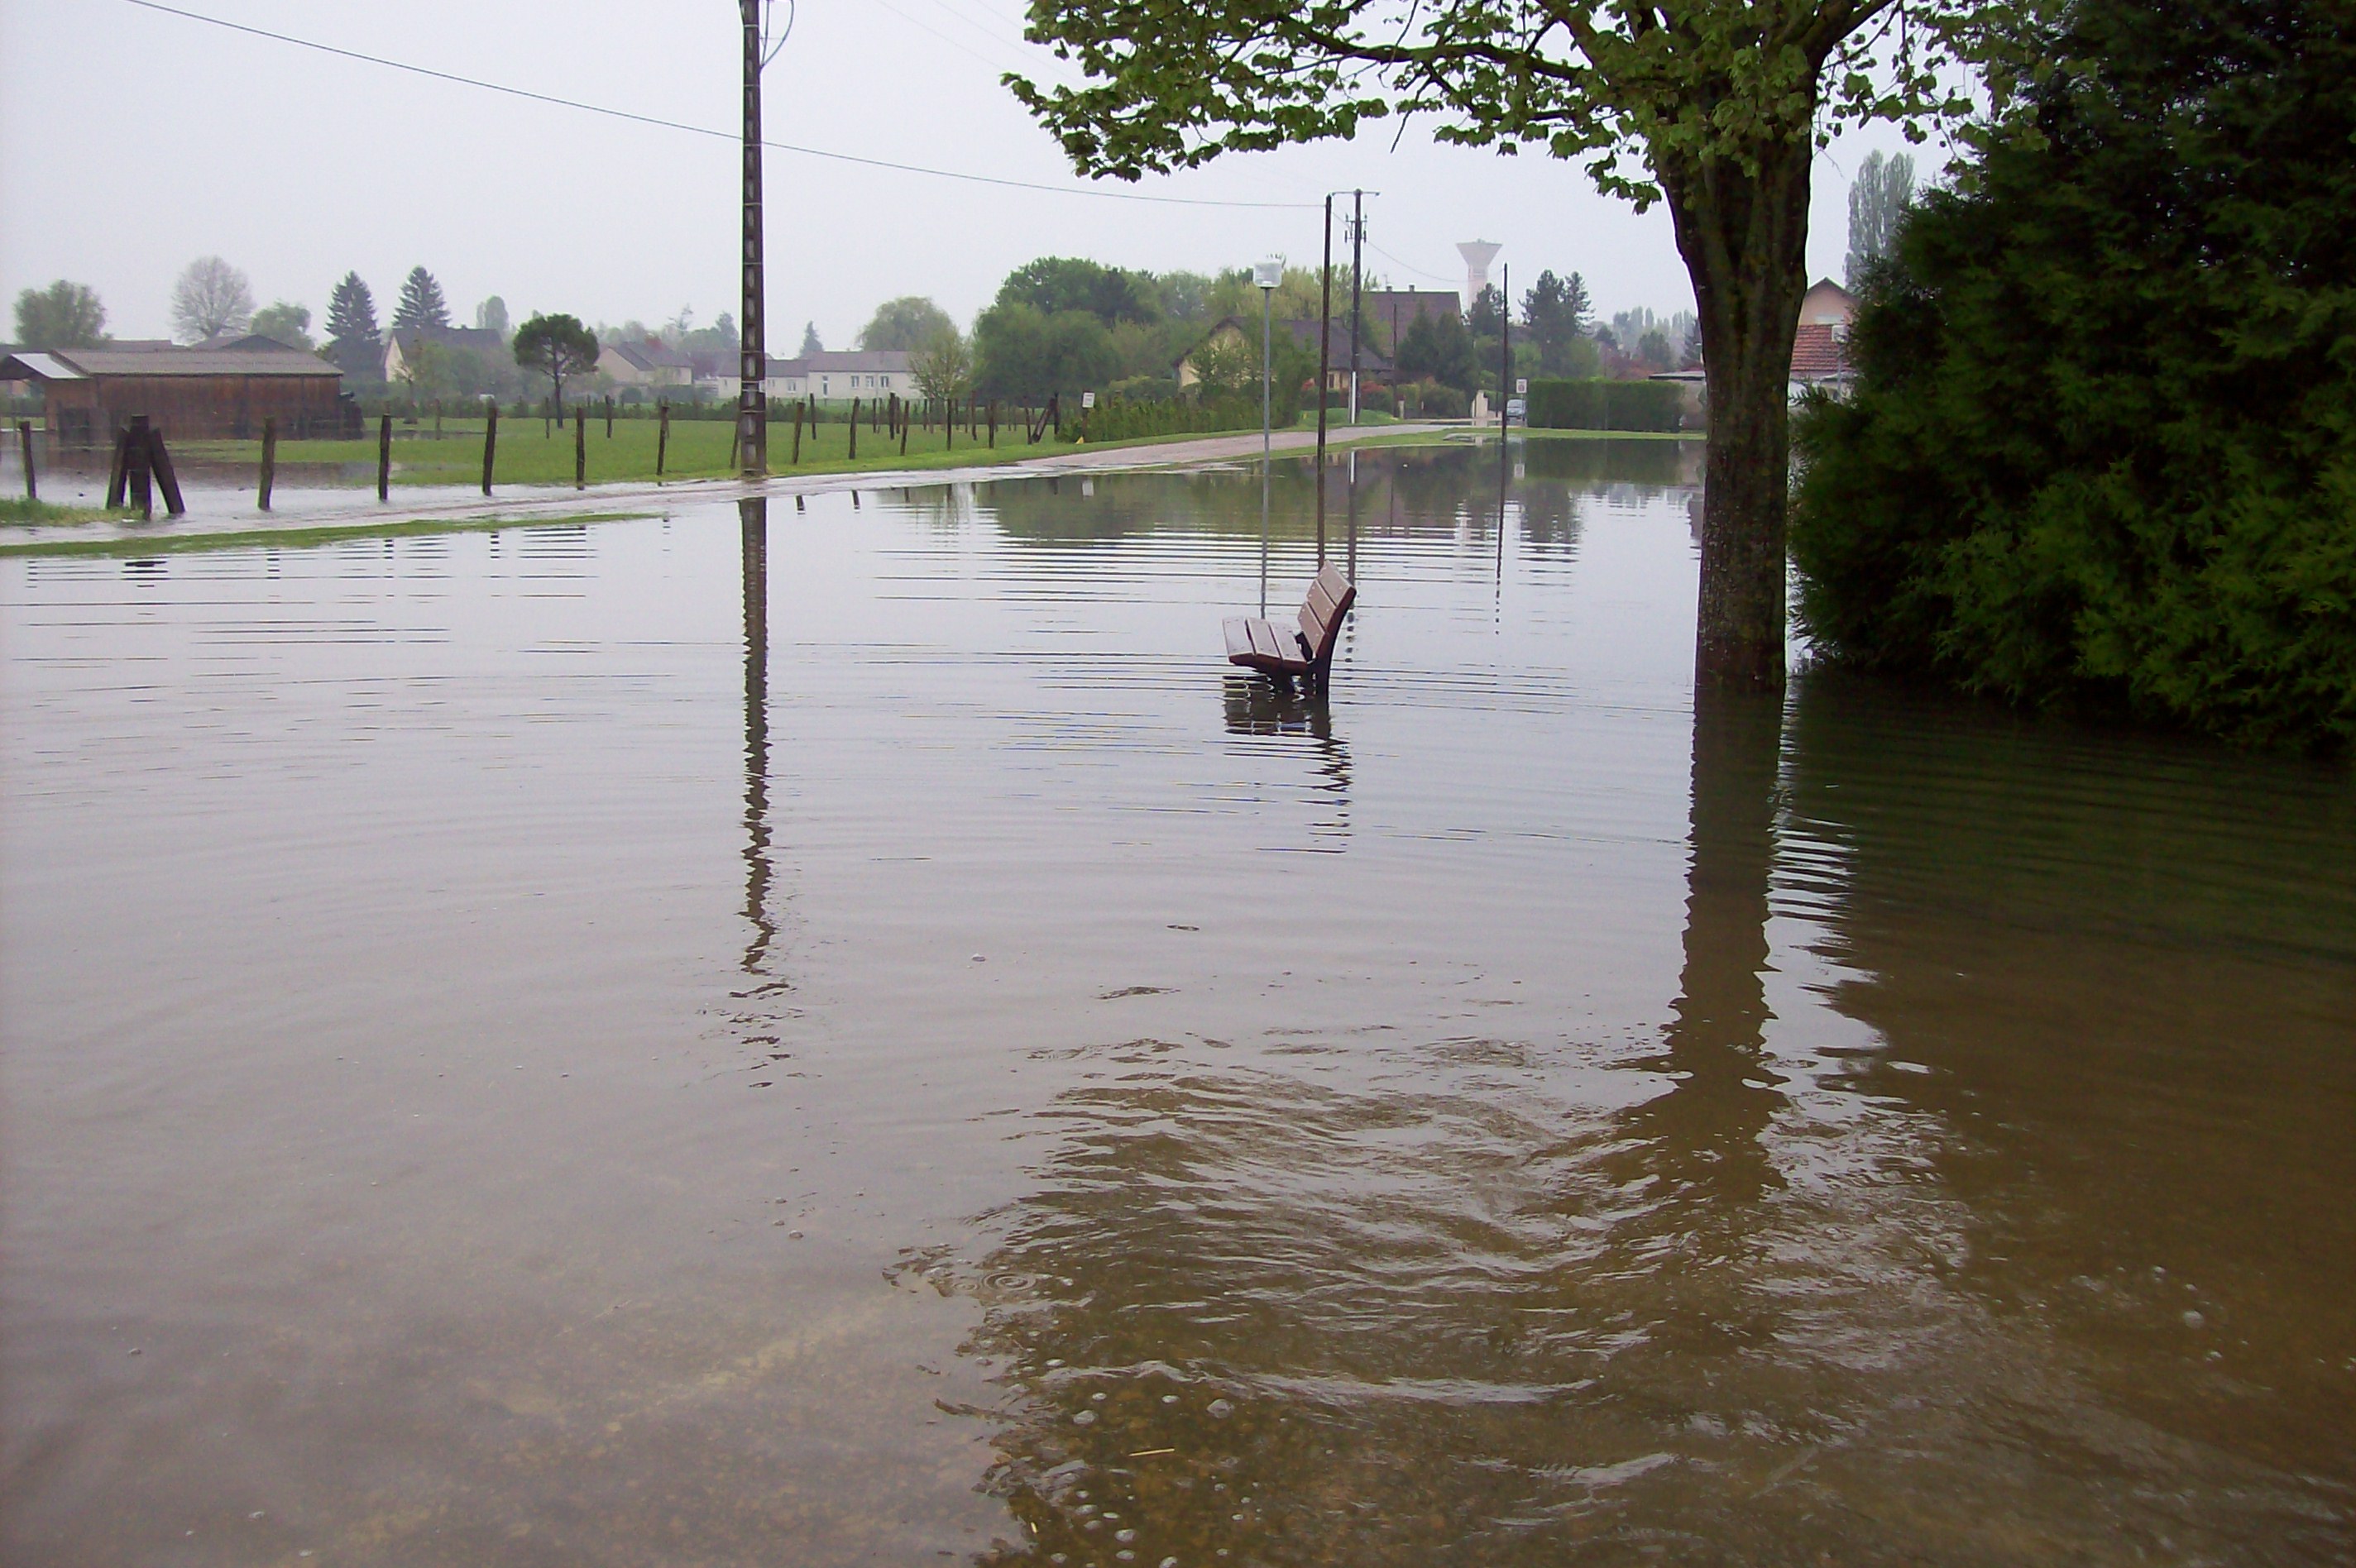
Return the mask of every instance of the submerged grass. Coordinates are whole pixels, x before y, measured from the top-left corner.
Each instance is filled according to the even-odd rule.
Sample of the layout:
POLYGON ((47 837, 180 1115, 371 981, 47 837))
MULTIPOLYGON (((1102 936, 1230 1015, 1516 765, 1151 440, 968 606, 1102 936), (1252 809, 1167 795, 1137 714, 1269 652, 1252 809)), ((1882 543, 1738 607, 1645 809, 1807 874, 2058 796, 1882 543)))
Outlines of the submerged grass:
POLYGON ((130 517, 128 512, 109 512, 100 508, 62 506, 22 497, 0 497, 0 525, 34 526, 67 526, 94 523, 130 517))
POLYGON ((639 519, 656 514, 615 511, 526 517, 420 518, 290 528, 265 528, 220 532, 47 540, 0 545, 0 556, 76 556, 132 558, 245 548, 302 549, 353 540, 579 525, 639 519))

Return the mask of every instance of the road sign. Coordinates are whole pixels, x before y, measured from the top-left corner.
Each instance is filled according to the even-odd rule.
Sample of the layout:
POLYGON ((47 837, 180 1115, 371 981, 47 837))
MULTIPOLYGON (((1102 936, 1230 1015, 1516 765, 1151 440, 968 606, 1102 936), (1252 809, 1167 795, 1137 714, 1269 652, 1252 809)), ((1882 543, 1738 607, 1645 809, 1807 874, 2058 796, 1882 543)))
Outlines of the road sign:
POLYGON ((1517 379, 1515 388, 1516 393, 1526 396, 1528 391, 1529 381, 1526 379, 1517 379))
POLYGON ((1085 391, 1083 395, 1083 409, 1093 409, 1096 405, 1097 394, 1093 391, 1085 391))

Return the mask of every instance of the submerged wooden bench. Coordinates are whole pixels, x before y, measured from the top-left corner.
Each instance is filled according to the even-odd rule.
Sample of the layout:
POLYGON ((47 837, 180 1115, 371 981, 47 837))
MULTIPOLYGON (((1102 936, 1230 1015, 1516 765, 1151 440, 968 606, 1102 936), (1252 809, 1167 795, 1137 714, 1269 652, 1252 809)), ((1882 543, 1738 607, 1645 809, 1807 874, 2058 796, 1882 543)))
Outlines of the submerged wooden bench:
POLYGON ((1293 676, 1305 677, 1312 687, 1323 688, 1343 624, 1355 600, 1355 588, 1336 567, 1328 564, 1313 579, 1294 626, 1258 618, 1229 618, 1223 623, 1228 662, 1259 672, 1288 687, 1293 676))

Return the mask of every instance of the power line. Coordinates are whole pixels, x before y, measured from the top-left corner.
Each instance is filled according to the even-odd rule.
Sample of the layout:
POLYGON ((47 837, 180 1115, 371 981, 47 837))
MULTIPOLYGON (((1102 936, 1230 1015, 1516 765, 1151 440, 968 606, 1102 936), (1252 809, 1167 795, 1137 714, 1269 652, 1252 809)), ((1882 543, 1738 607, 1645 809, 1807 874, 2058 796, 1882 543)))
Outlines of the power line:
MULTIPOLYGON (((540 92, 322 43, 147 0, 123 0, 130 5, 333 56, 546 104, 732 143, 741 141, 737 133, 540 92)), ((762 147, 846 164, 1055 195, 1207 208, 1290 210, 1314 210, 1316 203, 1227 200, 1187 197, 1074 186, 1063 186, 926 166, 763 139, 762 147)))
POLYGON ((1455 283, 1461 280, 1457 277, 1433 273, 1408 263, 1367 240, 1366 247, 1399 267, 1423 277, 1444 283, 1455 283))

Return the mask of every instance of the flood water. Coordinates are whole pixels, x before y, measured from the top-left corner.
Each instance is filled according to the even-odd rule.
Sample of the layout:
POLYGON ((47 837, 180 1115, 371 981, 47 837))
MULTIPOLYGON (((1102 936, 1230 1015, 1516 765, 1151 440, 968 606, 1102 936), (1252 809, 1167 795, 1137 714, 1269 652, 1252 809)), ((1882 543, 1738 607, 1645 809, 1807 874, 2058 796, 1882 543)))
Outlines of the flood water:
POLYGON ((1352 500, 1336 469, 1327 545, 1363 589, 1325 705, 1280 699, 1222 665, 1219 617, 1295 603, 1317 558, 1304 471, 1283 467, 1265 549, 1254 474, 1141 475, 701 507, 662 520, 158 558, 0 560, 0 1555, 12 1564, 910 1563, 2340 1563, 2356 1552, 2356 795, 2346 770, 2018 719, 1819 674, 1778 704, 1693 701, 1693 462, 1667 445, 1562 443, 1529 449, 1499 530, 1494 452, 1361 455, 1352 500))

